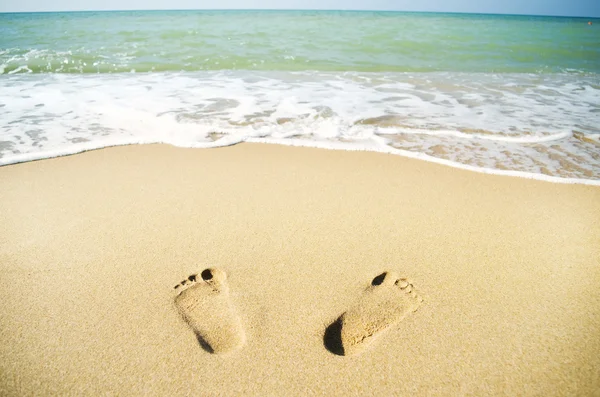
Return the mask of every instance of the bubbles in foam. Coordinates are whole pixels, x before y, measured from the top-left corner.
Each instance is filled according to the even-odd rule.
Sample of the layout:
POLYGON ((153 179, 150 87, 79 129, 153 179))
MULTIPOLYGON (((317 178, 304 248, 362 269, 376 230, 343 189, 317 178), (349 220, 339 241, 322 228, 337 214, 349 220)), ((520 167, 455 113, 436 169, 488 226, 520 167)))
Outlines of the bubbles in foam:
POLYGON ((76 75, 67 74, 2 76, 0 83, 0 165, 114 145, 161 142, 188 147, 210 147, 228 145, 249 140, 357 150, 372 150, 417 155, 471 167, 542 174, 570 178, 600 180, 600 161, 598 150, 600 132, 596 126, 597 115, 600 111, 600 88, 594 78, 564 74, 532 75, 520 74, 408 73, 220 72, 76 75))

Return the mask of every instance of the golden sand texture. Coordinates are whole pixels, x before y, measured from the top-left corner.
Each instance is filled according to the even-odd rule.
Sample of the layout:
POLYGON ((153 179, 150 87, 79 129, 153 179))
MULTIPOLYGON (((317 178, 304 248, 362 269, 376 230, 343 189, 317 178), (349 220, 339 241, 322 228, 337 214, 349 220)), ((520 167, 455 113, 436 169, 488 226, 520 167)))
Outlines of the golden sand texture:
POLYGON ((190 276, 175 287, 178 292, 175 298, 175 304, 183 317, 196 335, 201 346, 210 353, 222 354, 231 352, 242 347, 245 341, 245 334, 242 324, 229 299, 229 291, 226 279, 226 273, 220 269, 207 268, 199 275, 195 274, 190 276))
POLYGON ((407 315, 417 310, 423 299, 414 288, 406 279, 397 277, 394 273, 385 272, 374 278, 371 284, 362 295, 359 301, 341 316, 324 331, 324 346, 332 353, 346 356, 360 353, 369 347, 374 340, 381 335, 389 328, 401 320, 407 315))
POLYGON ((600 389, 600 189, 591 186, 567 185, 474 173, 391 155, 250 144, 217 149, 184 149, 161 145, 117 147, 67 157, 0 167, 0 395, 7 395, 262 395, 497 395, 590 396, 600 389), (340 318, 350 325, 340 330, 338 344, 343 347, 372 333, 353 355, 340 355, 328 349, 327 329, 340 318), (424 300, 415 312, 407 299, 400 278, 407 278, 424 300), (204 269, 215 269, 216 281, 201 276, 204 269), (181 305, 182 294, 193 296, 189 305, 181 305), (217 354, 202 349, 201 339, 217 354), (385 272, 387 276, 379 284, 373 280, 385 272))

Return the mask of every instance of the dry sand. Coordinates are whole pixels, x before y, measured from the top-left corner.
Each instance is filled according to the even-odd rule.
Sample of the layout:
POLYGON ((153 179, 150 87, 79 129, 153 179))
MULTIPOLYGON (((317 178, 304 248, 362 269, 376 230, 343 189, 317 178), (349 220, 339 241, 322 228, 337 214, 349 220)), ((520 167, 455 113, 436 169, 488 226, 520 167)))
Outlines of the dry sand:
POLYGON ((195 150, 156 145, 109 148, 77 155, 0 168, 0 395, 488 395, 598 395, 600 391, 600 189, 473 173, 391 155, 243 144, 228 148, 195 150), (326 330, 337 322, 351 324, 332 337, 353 355, 342 355, 327 343, 326 330), (424 302, 408 301, 413 287, 424 302), (214 343, 215 355, 198 342, 214 343), (215 270, 206 277, 201 272, 210 266, 215 270), (183 291, 192 298, 176 298, 183 291))

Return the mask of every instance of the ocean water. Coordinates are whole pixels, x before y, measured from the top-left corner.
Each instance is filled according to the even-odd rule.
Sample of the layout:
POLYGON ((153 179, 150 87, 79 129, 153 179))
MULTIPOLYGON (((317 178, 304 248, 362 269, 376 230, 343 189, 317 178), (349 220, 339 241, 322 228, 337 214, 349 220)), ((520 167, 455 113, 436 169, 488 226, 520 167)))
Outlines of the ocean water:
POLYGON ((385 12, 284 11, 134 11, 104 12, 0 14, 0 165, 64 155, 107 146, 164 142, 177 146, 207 148, 246 142, 278 143, 346 150, 367 150, 398 154, 480 171, 565 182, 600 184, 600 20, 580 18, 385 12))

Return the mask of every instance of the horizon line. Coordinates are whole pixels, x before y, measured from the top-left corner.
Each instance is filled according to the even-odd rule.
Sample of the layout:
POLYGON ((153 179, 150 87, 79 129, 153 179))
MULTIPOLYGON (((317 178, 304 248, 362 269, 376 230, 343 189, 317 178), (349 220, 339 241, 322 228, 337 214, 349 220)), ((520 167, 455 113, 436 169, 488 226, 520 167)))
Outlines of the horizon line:
POLYGON ((100 12, 137 12, 172 11, 178 12, 181 11, 265 11, 288 12, 378 12, 401 13, 443 14, 483 15, 521 16, 534 17, 583 18, 600 19, 600 16, 567 15, 549 14, 521 14, 507 13, 485 12, 444 11, 427 11, 376 9, 283 9, 261 8, 231 8, 227 9, 209 8, 187 8, 177 9, 157 8, 155 9, 112 9, 104 10, 100 9, 80 10, 63 10, 19 11, 0 11, 0 14, 25 14, 58 13, 77 13, 100 12))

